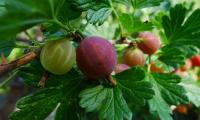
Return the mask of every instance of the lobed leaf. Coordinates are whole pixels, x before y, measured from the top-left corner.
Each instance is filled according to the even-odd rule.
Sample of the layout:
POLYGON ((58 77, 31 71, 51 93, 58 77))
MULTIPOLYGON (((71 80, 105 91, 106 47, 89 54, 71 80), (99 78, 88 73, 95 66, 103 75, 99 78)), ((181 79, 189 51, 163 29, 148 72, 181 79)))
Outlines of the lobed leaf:
POLYGON ((179 4, 172 8, 171 8, 170 12, 170 16, 163 16, 162 21, 162 25, 165 31, 166 36, 171 44, 177 43, 181 43, 185 45, 193 45, 199 48, 200 48, 200 40, 199 42, 200 36, 199 38, 200 34, 200 21, 197 19, 200 19, 200 9, 195 10, 187 19, 186 17, 187 9, 180 4, 179 4))
POLYGON ((165 0, 132 0, 133 2, 133 6, 136 8, 140 9, 150 7, 158 6, 165 0))
POLYGON ((126 14, 124 13, 120 15, 119 18, 120 22, 123 27, 123 34, 126 35, 130 35, 134 33, 139 32, 145 31, 153 29, 153 27, 152 23, 148 22, 147 23, 143 22, 137 18, 136 17, 135 19, 133 15, 126 14))
POLYGON ((55 120, 79 120, 79 117, 77 111, 76 105, 74 104, 64 102, 62 103, 61 103, 56 112, 55 120))
POLYGON ((200 95, 199 90, 200 92, 200 87, 198 86, 196 82, 192 81, 189 77, 189 79, 185 79, 185 80, 181 82, 181 84, 185 89, 187 91, 186 96, 187 94, 188 98, 190 101, 191 102, 197 107, 199 107, 200 105, 200 95))
POLYGON ((187 15, 187 10, 183 5, 179 4, 172 8, 171 8, 169 17, 166 15, 162 17, 162 25, 164 29, 166 37, 167 37, 168 43, 165 47, 161 49, 162 51, 161 55, 162 54, 159 58, 159 59, 168 65, 172 66, 176 68, 177 68, 183 65, 186 58, 190 58, 193 55, 198 53, 197 49, 194 49, 194 47, 200 48, 200 41, 199 43, 200 35, 200 30, 199 23, 200 23, 198 19, 200 19, 200 10, 198 9, 193 12, 188 18, 187 15))
POLYGON ((157 88, 156 84, 154 87, 155 95, 152 99, 148 101, 150 109, 150 112, 154 113, 155 112, 156 112, 158 116, 159 116, 161 120, 173 120, 170 114, 172 114, 172 112, 170 108, 170 107, 161 96, 160 93, 159 88, 157 88))
POLYGON ((189 102, 186 94, 186 90, 180 85, 181 79, 179 76, 172 74, 166 74, 156 73, 152 73, 152 76, 149 76, 149 80, 150 78, 152 85, 153 83, 153 88, 155 92, 155 96, 150 100, 148 102, 150 107, 150 111, 152 112, 156 112, 161 119, 162 120, 173 120, 170 114, 172 114, 172 112, 170 108, 170 105, 186 104, 189 102))
POLYGON ((146 81, 144 81, 145 75, 145 71, 142 69, 138 67, 134 67, 130 69, 116 75, 113 77, 116 79, 119 86, 123 91, 125 95, 126 96, 129 98, 126 98, 131 100, 133 104, 138 105, 143 105, 145 104, 145 100, 153 98, 154 92, 152 88, 152 84, 150 82, 146 81))
POLYGON ((85 110, 88 112, 99 112, 99 117, 100 119, 113 120, 123 120, 124 118, 128 120, 131 120, 132 116, 132 114, 128 107, 126 102, 123 97, 122 94, 121 90, 117 87, 113 88, 106 88, 100 85, 94 88, 87 89, 81 92, 79 96, 81 98, 80 102, 80 106, 87 109, 85 110))
POLYGON ((184 45, 180 43, 178 44, 172 44, 164 46, 161 50, 162 50, 158 59, 163 62, 167 65, 171 66, 175 68, 178 68, 184 65, 185 64, 185 60, 188 58, 190 58, 194 55, 198 53, 199 51, 195 46, 189 45, 184 45))
POLYGON ((181 78, 178 76, 174 74, 166 74, 152 73, 153 77, 156 82, 157 85, 160 90, 162 97, 165 101, 172 105, 177 105, 182 103, 183 104, 187 104, 188 102, 188 97, 186 95, 186 90, 180 85, 178 84, 181 82, 181 78))
POLYGON ((60 89, 58 88, 48 88, 29 96, 27 96, 21 99, 17 102, 17 108, 19 108, 20 109, 16 111, 11 114, 10 117, 11 120, 22 120, 20 119, 27 120, 34 120, 45 119, 54 109, 57 105, 62 96, 62 94, 59 94, 60 89))
POLYGON ((102 25, 103 24, 106 19, 107 21, 107 19, 110 15, 112 12, 113 11, 109 8, 104 7, 106 8, 101 8, 97 10, 91 10, 93 9, 88 10, 87 17, 86 17, 88 22, 95 25, 96 24, 98 23, 98 25, 102 25))
POLYGON ((159 6, 164 0, 115 0, 115 2, 121 3, 127 6, 131 6, 138 9, 146 8, 151 7, 159 6))
POLYGON ((102 25, 107 18, 109 17, 112 12, 112 9, 111 9, 109 4, 107 0, 97 0, 99 1, 93 0, 74 0, 74 4, 76 7, 78 9, 82 11, 87 11, 87 14, 86 18, 89 23, 94 25, 99 24, 97 25, 102 25))

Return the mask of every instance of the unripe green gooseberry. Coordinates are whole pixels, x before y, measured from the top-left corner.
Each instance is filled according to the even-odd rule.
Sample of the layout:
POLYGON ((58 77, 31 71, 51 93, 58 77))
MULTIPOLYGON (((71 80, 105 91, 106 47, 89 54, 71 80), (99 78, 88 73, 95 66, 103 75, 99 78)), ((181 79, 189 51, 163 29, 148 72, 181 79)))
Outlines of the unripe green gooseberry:
POLYGON ((40 56, 40 60, 43 67, 48 71, 54 74, 60 75, 63 74, 67 73, 72 67, 75 62, 75 56, 76 58, 75 49, 69 40, 65 39, 61 39, 63 40, 51 41, 50 41, 47 43, 45 45, 42 49, 40 56))

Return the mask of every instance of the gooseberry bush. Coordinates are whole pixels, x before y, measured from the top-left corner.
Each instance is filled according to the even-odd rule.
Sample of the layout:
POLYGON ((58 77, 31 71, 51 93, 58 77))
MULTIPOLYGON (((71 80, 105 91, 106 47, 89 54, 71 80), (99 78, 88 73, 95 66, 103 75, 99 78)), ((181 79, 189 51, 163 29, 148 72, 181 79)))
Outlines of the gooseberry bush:
MULTIPOLYGON (((174 108, 181 105, 190 104, 200 108, 200 87, 198 83, 200 44, 200 9, 195 9, 191 1, 187 2, 174 4, 168 0, 0 0, 0 48, 1 54, 0 77, 7 80, 16 76, 22 77, 27 86, 34 88, 34 92, 27 95, 20 99, 16 104, 16 109, 10 114, 9 119, 14 120, 44 120, 53 112, 56 120, 136 120, 140 119, 155 120, 173 120, 172 116, 174 108)), ((1 84, 2 88, 7 84, 1 84)))

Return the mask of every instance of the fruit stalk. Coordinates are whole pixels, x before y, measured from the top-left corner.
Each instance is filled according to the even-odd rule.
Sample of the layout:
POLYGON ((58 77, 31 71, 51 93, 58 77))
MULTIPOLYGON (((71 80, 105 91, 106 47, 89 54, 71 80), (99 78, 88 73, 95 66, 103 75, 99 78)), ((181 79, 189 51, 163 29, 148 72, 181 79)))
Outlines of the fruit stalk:
POLYGON ((115 87, 117 84, 117 82, 113 79, 111 75, 107 76, 106 78, 110 83, 112 87, 115 87))
POLYGON ((40 88, 44 88, 47 80, 48 80, 49 76, 48 72, 46 70, 42 77, 38 84, 38 85, 40 88))

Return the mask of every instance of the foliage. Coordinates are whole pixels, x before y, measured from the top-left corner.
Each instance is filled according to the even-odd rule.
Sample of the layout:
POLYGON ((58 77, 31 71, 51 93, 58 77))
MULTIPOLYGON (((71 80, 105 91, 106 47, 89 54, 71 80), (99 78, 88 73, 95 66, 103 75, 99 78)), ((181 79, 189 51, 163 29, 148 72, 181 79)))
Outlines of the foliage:
POLYGON ((55 112, 55 120, 86 120, 90 119, 111 120, 131 120, 138 111, 144 107, 150 112, 149 116, 158 117, 162 120, 172 120, 172 111, 170 106, 175 105, 192 103, 199 108, 200 104, 198 92, 200 89, 196 82, 192 81, 193 78, 185 80, 181 77, 174 74, 174 71, 184 65, 186 60, 199 53, 200 45, 200 9, 192 10, 187 10, 184 4, 178 4, 174 6, 170 6, 170 11, 163 9, 154 13, 138 14, 141 12, 150 10, 154 7, 160 6, 166 0, 39 0, 6 0, 0 2, 0 53, 17 48, 23 51, 23 54, 40 49, 45 45, 47 41, 60 39, 66 37, 71 37, 73 45, 77 47, 82 38, 89 35, 99 35, 110 40, 117 51, 119 60, 126 48, 133 47, 134 44, 126 43, 123 40, 133 43, 140 41, 137 37, 137 33, 145 31, 152 31, 161 36, 162 46, 157 53, 146 57, 146 64, 142 66, 131 67, 131 68, 118 74, 112 73, 111 80, 106 78, 101 78, 97 80, 91 80, 81 73, 75 64, 72 70, 63 75, 55 75, 47 72, 42 66, 38 58, 23 66, 16 69, 18 76, 22 77, 27 86, 36 88, 35 92, 20 99, 16 104, 17 110, 10 115, 10 120, 41 120, 47 118, 51 112, 55 112), (160 60, 162 64, 170 69, 162 73, 156 73, 150 70, 150 62, 160 60), (43 40, 39 42, 33 31, 38 28, 43 35, 43 40), (40 88, 39 84, 46 73, 49 74, 44 84, 44 88, 40 88), (111 85, 113 81, 117 82, 115 86, 111 85), (145 15, 148 19, 144 20, 145 15))

